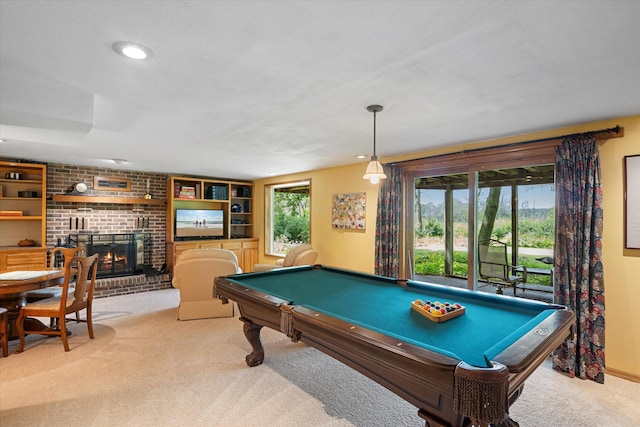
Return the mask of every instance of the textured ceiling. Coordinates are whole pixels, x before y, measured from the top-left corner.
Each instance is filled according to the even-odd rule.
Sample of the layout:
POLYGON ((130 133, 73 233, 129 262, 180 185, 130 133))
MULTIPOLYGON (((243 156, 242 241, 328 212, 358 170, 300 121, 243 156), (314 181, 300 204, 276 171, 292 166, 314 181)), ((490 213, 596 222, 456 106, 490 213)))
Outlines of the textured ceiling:
POLYGON ((375 103, 385 106, 377 118, 377 154, 383 158, 439 147, 611 118, 640 114, 640 1, 537 2, 441 1, 254 1, 1 1, 0 6, 0 113, 0 156, 123 169, 250 179, 360 162, 354 155, 372 155, 373 117, 365 107, 375 103), (149 45, 155 55, 146 62, 135 62, 115 54, 110 45, 123 39, 149 45), (122 166, 108 160, 126 159, 122 166))

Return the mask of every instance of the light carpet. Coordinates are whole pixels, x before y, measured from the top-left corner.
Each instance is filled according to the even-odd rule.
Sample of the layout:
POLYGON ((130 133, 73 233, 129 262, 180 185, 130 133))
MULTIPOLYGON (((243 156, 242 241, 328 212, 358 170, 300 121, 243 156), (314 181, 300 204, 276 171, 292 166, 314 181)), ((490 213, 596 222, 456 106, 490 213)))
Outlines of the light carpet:
MULTIPOLYGON (((242 427, 246 426, 417 427, 425 424, 417 415, 417 409, 362 375, 305 344, 293 343, 281 333, 264 328, 262 335, 266 353, 265 364, 254 368, 247 367, 243 358, 251 349, 242 332, 242 323, 236 318, 177 321, 178 290, 167 290, 98 299, 94 302, 94 340, 89 340, 85 324, 71 324, 70 352, 65 353, 59 338, 29 336, 24 353, 15 354, 16 342, 11 342, 10 357, 0 359, 0 425, 4 427, 37 426, 209 426, 242 427)), ((640 426, 640 384, 607 375, 604 385, 566 377, 552 370, 546 361, 526 382, 523 395, 510 409, 511 416, 523 426, 640 426)))

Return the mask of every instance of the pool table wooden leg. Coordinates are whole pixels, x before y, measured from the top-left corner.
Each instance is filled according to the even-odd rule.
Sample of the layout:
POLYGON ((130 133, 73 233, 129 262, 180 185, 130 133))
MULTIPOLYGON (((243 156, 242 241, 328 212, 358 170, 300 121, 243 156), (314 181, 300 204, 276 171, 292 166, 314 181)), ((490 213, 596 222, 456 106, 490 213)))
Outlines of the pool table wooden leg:
POLYGON ((241 317, 240 320, 244 322, 243 329, 245 335, 252 348, 252 352, 246 356, 245 360, 248 366, 251 367, 257 366, 263 363, 264 359, 264 349, 260 337, 260 333, 263 326, 258 324, 256 324, 245 318, 241 317))

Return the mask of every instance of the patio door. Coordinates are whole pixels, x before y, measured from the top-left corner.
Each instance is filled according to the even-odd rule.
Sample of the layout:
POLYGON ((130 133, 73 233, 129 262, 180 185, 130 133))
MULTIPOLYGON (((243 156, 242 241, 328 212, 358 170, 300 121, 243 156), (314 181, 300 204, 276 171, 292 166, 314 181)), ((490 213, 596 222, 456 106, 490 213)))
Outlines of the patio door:
MULTIPOLYGON (((555 222, 555 206, 554 165, 533 165, 521 167, 494 169, 478 172, 477 186, 476 241, 481 242, 492 240, 506 244, 509 266, 517 266, 507 271, 509 275, 523 275, 521 266, 526 267, 530 273, 526 277, 526 284, 521 286, 532 290, 551 291, 551 270, 553 262, 553 253, 555 222), (549 289, 538 288, 533 285, 546 285, 549 289)), ((479 290, 494 291, 496 285, 483 283, 478 286, 479 290)))
POLYGON ((429 281, 429 276, 436 276, 443 280, 447 278, 465 279, 467 277, 469 224, 468 217, 469 208, 468 187, 468 173, 450 175, 424 176, 415 178, 413 187, 414 199, 413 267, 414 278, 429 281))
MULTIPOLYGON (((410 161, 402 164, 405 207, 403 240, 406 250, 401 256, 401 275, 415 279, 478 290, 477 240, 488 237, 507 240, 515 249, 509 251, 514 264, 522 263, 525 255, 552 261, 555 211, 554 172, 555 145, 552 141, 515 146, 490 148, 410 161)), ((533 267, 543 274, 552 267, 544 262, 533 267)))

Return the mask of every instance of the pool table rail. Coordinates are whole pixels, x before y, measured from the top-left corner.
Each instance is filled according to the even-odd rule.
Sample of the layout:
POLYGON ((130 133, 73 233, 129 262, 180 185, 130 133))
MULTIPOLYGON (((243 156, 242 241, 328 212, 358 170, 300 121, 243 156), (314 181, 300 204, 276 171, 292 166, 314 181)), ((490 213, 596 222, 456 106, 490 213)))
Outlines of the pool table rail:
POLYGON ((574 313, 565 307, 559 306, 555 306, 556 310, 551 314, 497 355, 491 360, 506 365, 511 373, 517 373, 526 370, 531 364, 536 362, 541 356, 543 361, 548 355, 548 353, 542 352, 530 352, 531 348, 550 349, 554 350, 566 339, 569 334, 569 330, 575 319, 574 313))

